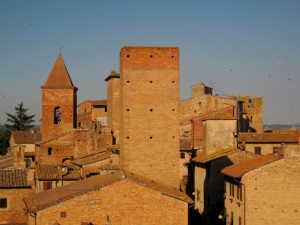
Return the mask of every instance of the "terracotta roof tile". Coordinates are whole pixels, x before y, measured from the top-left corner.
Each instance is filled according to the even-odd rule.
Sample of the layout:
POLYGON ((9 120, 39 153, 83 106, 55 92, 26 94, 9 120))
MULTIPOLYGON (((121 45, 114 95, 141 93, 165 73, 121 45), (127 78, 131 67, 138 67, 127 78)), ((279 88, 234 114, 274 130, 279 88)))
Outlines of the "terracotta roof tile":
POLYGON ((0 169, 3 168, 1 169, 5 168, 10 167, 14 165, 14 157, 11 155, 7 155, 3 156, 0 156, 0 169))
POLYGON ((272 154, 268 155, 266 155, 259 157, 254 158, 237 164, 225 168, 220 172, 223 173, 225 175, 236 178, 240 178, 246 173, 250 171, 258 168, 265 165, 276 161, 282 159, 282 157, 276 156, 272 154))
POLYGON ((275 132, 255 133, 246 132, 242 133, 239 133, 238 137, 238 141, 240 142, 253 143, 298 143, 299 141, 300 133, 294 131, 288 132, 283 132, 277 131, 279 132, 275 132))
POLYGON ((89 103, 93 106, 101 106, 105 105, 106 107, 107 103, 107 100, 105 99, 103 100, 87 100, 80 103, 79 106, 85 103, 89 103))
POLYGON ((163 184, 150 180, 141 176, 136 175, 131 173, 127 171, 124 171, 126 178, 135 182, 141 185, 151 188, 160 192, 165 195, 172 197, 179 200, 184 201, 188 203, 193 203, 193 200, 188 196, 184 193, 180 191, 179 190, 163 184))
POLYGON ((53 67, 43 88, 75 88, 70 77, 61 54, 59 54, 53 67))
POLYGON ((235 153, 239 151, 235 148, 228 148, 230 149, 225 149, 221 151, 216 152, 212 154, 200 154, 193 158, 192 161, 198 163, 206 163, 219 158, 235 153))
POLYGON ((0 169, 0 188, 4 188, 23 187, 28 187, 27 174, 27 173, 26 169, 0 169))
POLYGON ((111 155, 111 153, 107 151, 103 151, 105 152, 99 152, 86 156, 78 158, 72 161, 73 164, 80 166, 97 162, 107 159, 109 159, 111 155))
POLYGON ((69 166, 65 166, 64 168, 55 164, 39 164, 37 165, 36 166, 36 171, 37 179, 40 180, 79 180, 81 179, 80 172, 74 167, 69 166))
POLYGON ((33 131, 27 130, 29 131, 12 131, 12 136, 15 142, 15 144, 35 144, 37 142, 42 140, 41 133, 39 132, 33 131))
POLYGON ((167 186, 158 184, 154 182, 148 180, 134 175, 127 172, 120 171, 99 176, 95 176, 57 188, 42 192, 36 194, 34 197, 24 198, 24 201, 29 212, 33 213, 56 204, 67 200, 73 198, 77 196, 112 184, 122 180, 123 179, 127 179, 131 181, 158 191, 165 195, 184 201, 188 203, 194 202, 185 194, 176 189, 171 188, 167 186))

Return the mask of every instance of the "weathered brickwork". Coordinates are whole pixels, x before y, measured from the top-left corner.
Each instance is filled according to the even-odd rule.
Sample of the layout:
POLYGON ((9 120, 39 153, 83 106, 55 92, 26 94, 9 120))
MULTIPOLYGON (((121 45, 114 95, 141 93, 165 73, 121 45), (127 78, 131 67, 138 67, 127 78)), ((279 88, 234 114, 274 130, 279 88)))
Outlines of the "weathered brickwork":
MULTIPOLYGON (((138 185, 133 182, 123 180, 103 188, 102 188, 97 191, 93 191, 76 197, 49 207, 38 212, 37 215, 37 224, 50 225, 56 223, 68 225, 79 225, 83 222, 95 224, 106 224, 108 217, 111 224, 115 224, 130 225, 134 224, 153 225, 161 224, 168 225, 187 225, 187 213, 188 208, 187 203, 161 194, 161 193, 141 185, 138 185)), ((29 223, 32 225, 35 223, 29 223)))
POLYGON ((120 76, 121 92, 120 123, 121 127, 120 138, 121 155, 120 162, 123 168, 136 174, 139 174, 152 180, 158 181, 176 188, 179 188, 179 115, 179 48, 133 47, 125 47, 121 49, 120 57, 121 59, 120 76))

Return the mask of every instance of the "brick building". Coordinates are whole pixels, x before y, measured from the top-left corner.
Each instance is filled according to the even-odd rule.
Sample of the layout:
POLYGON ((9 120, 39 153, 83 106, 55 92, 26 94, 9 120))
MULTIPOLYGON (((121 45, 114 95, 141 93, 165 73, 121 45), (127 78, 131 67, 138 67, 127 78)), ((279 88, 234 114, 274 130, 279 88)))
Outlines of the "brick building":
POLYGON ((120 121, 120 76, 116 71, 112 70, 110 74, 105 80, 107 83, 107 126, 111 129, 113 137, 113 141, 112 144, 119 144, 120 121))
POLYGON ((237 224, 241 225, 252 224, 273 225, 292 224, 299 224, 300 212, 300 171, 299 167, 300 163, 300 145, 285 145, 285 156, 282 157, 271 154, 262 156, 248 160, 238 164, 227 167, 221 171, 225 176, 225 210, 224 212, 226 224, 237 224))
POLYGON ((149 179, 169 185, 175 188, 179 188, 179 151, 180 147, 179 138, 179 49, 175 47, 122 47, 120 54, 120 97, 121 101, 120 110, 120 163, 121 167, 136 174, 142 175, 149 179))
POLYGON ((29 197, 34 195, 35 191, 29 186, 28 179, 28 175, 26 169, 0 169, 0 224, 27 224, 28 220, 28 215, 24 204, 22 199, 25 197, 29 197))
POLYGON ((46 82, 42 87, 42 113, 41 126, 40 128, 43 140, 51 140, 51 142, 43 142, 44 144, 39 147, 39 156, 44 156, 48 155, 50 157, 39 158, 39 163, 48 163, 48 160, 54 160, 58 163, 61 163, 61 158, 67 158, 73 155, 73 145, 69 144, 73 142, 73 136, 64 134, 70 133, 76 126, 77 89, 73 84, 61 55, 60 53, 48 77, 46 82), (63 134, 65 137, 58 140, 54 138, 63 134), (54 157, 59 156, 58 159, 54 157))
POLYGON ((281 149, 283 144, 299 144, 299 140, 300 134, 298 130, 294 129, 290 130, 281 130, 269 132, 259 133, 244 132, 238 134, 238 143, 240 148, 247 151, 262 155, 277 153, 279 154, 283 154, 282 150, 281 149))
POLYGON ((188 222, 188 204, 193 202, 190 198, 178 190, 169 187, 124 171, 113 173, 100 176, 96 176, 71 184, 48 191, 39 193, 31 198, 25 198, 24 201, 28 210, 31 215, 29 225, 41 224, 45 225, 60 224, 70 224, 74 225, 93 224, 119 224, 127 225, 136 224, 145 224, 186 225, 188 222))
POLYGON ((77 127, 88 128, 92 127, 92 122, 100 122, 102 126, 107 126, 107 101, 105 100, 86 100, 78 105, 77 122, 77 127))

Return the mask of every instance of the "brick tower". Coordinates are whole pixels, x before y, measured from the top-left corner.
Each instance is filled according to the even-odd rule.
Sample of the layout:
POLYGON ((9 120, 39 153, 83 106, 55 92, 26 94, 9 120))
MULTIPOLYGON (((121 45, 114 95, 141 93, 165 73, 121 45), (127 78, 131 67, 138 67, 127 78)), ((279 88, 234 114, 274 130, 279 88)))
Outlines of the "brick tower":
POLYGON ((60 133, 72 130, 76 125, 76 114, 77 88, 73 84, 70 77, 62 57, 60 53, 52 69, 44 86, 42 86, 42 114, 41 127, 42 139, 45 140, 51 138, 60 134, 60 133))
POLYGON ((180 148, 179 139, 179 49, 175 47, 122 47, 120 54, 120 152, 120 163, 121 167, 129 171, 140 175, 152 180, 166 184, 175 188, 179 188, 179 152, 180 148))
POLYGON ((120 76, 117 72, 113 70, 110 74, 105 80, 107 83, 107 126, 112 129, 113 139, 113 143, 111 144, 118 144, 119 142, 119 119, 120 93, 120 76))

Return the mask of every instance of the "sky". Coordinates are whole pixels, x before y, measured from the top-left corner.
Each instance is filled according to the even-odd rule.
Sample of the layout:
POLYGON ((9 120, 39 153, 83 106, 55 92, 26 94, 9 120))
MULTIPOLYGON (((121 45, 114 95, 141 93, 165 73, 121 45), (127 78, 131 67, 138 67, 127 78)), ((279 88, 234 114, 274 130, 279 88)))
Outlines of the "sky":
POLYGON ((41 88, 45 82, 60 51, 74 85, 78 88, 78 103, 91 99, 106 99, 106 85, 105 78, 109 75, 111 70, 119 71, 119 53, 122 46, 175 46, 180 48, 180 93, 181 99, 191 98, 191 86, 197 83, 203 83, 214 88, 214 93, 224 97, 234 95, 263 96, 263 104, 264 124, 292 124, 300 122, 300 1, 295 0, 189 0, 52 0, 0 0, 0 124, 4 124, 7 118, 6 113, 15 114, 15 107, 22 101, 29 115, 34 114, 37 125, 41 117, 41 88))

